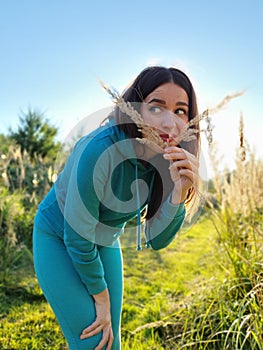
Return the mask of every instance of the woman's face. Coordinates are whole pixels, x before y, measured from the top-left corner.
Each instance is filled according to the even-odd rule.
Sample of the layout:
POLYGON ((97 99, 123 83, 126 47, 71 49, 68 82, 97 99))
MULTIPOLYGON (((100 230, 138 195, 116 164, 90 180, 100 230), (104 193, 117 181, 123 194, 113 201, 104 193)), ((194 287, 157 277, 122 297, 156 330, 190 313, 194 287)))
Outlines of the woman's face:
POLYGON ((189 120, 189 100, 186 91, 178 85, 169 82, 159 86, 148 95, 142 105, 141 114, 145 124, 155 128, 161 137, 165 142, 169 138, 175 138, 181 131, 183 127, 189 120))

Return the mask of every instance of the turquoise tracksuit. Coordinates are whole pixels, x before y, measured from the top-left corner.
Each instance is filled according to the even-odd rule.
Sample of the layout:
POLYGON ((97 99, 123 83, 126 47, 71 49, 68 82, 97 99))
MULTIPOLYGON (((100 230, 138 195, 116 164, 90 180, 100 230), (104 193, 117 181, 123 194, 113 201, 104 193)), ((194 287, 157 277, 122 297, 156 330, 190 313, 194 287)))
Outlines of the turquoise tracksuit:
MULTIPOLYGON (((123 233, 126 222, 138 216, 138 245, 140 245, 140 213, 145 207, 151 192, 156 171, 163 172, 167 165, 161 156, 156 156, 146 167, 136 158, 132 141, 111 121, 84 137, 77 143, 64 168, 51 190, 40 204, 35 220, 33 242, 35 270, 41 287, 47 299, 54 311, 69 345, 70 350, 80 349, 91 350, 95 348, 101 338, 101 333, 83 341, 79 339, 82 330, 92 323, 96 317, 92 295, 97 294, 108 288, 110 294, 112 321, 114 336, 113 350, 120 349, 120 323, 122 299, 122 257, 118 237, 123 233)), ((171 242, 183 223, 185 215, 184 204, 172 205, 168 198, 164 199, 156 216, 145 224, 145 234, 148 245, 157 250, 166 246, 171 242)))

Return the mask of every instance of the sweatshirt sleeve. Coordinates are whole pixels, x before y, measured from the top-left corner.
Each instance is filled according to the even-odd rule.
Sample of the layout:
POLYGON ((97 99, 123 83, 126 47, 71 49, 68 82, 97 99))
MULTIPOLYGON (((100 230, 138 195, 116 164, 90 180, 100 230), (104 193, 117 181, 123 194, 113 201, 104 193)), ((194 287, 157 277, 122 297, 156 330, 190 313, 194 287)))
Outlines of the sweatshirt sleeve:
POLYGON ((167 246, 171 243, 175 236, 182 226, 185 218, 185 207, 183 202, 177 205, 173 205, 170 201, 170 195, 162 206, 158 214, 154 217, 152 221, 146 223, 146 227, 145 232, 147 241, 154 250, 158 250, 163 248, 167 246))
POLYGON ((99 224, 99 217, 100 199, 103 194, 104 187, 107 180, 107 165, 104 161, 103 168, 97 167, 98 156, 102 152, 90 144, 84 149, 76 153, 75 161, 71 169, 64 211, 65 222, 64 231, 64 240, 67 251, 79 276, 91 295, 97 294, 103 291, 107 286, 104 276, 104 271, 96 241, 96 234, 99 224), (96 164, 96 174, 94 170, 96 164))
POLYGON ((103 266, 101 262, 98 249, 96 244, 89 241, 81 236, 73 230, 71 226, 67 223, 65 223, 65 241, 67 249, 72 261, 74 266, 78 273, 82 281, 85 285, 91 295, 97 294, 101 292, 107 288, 106 282, 104 278, 104 271, 103 266))

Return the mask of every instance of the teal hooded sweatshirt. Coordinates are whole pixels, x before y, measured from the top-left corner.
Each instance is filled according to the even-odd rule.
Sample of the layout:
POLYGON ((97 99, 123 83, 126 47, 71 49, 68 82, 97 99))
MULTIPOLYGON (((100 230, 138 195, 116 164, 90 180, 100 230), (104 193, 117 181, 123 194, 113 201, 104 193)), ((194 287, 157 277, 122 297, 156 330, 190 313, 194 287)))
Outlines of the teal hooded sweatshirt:
MULTIPOLYGON (((112 246, 123 232, 127 222, 137 216, 138 246, 140 250, 140 213, 145 208, 150 197, 156 171, 162 172, 162 168, 156 170, 154 159, 145 166, 136 156, 132 141, 124 132, 117 127, 114 121, 110 120, 105 125, 100 127, 88 135, 81 138, 76 144, 57 180, 48 194, 39 205, 38 215, 42 215, 48 227, 54 233, 64 241, 67 251, 77 272, 91 295, 101 293, 107 286, 104 276, 104 271, 97 245, 112 246)), ((165 247, 171 242, 183 223, 185 216, 185 210, 184 203, 172 205, 169 195, 162 203, 161 207, 153 218, 144 225, 145 236, 148 245, 157 250, 165 247)), ((154 158, 162 158, 160 154, 154 158)))

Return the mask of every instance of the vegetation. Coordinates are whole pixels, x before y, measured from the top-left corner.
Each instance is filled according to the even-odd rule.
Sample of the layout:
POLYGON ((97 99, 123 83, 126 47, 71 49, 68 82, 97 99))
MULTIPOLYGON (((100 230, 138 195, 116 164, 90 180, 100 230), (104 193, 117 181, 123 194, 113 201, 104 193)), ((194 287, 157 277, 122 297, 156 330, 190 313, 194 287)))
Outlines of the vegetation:
MULTIPOLYGON (((215 170, 215 176, 209 184, 210 191, 205 195, 207 205, 195 226, 183 229, 169 247, 160 251, 145 249, 138 253, 134 247, 123 248, 125 283, 124 300, 122 316, 122 329, 123 349, 148 350, 176 349, 199 350, 263 350, 263 275, 262 271, 263 257, 262 241, 263 231, 263 162, 257 159, 244 140, 243 124, 241 118, 240 129, 240 146, 237 154, 235 171, 219 174, 215 148, 210 151, 215 170)), ((67 346, 58 324, 37 283, 33 268, 31 238, 33 219, 37 204, 51 186, 56 176, 53 156, 34 152, 33 159, 27 150, 19 146, 10 135, 0 135, 0 308, 0 348, 25 350, 38 349, 66 350, 67 346)))
POLYGON ((22 154, 25 150, 29 154, 31 161, 36 157, 39 156, 42 158, 48 157, 55 161, 57 154, 60 147, 60 142, 55 142, 55 138, 57 135, 58 129, 50 124, 49 119, 45 119, 43 114, 39 112, 29 109, 26 114, 22 112, 20 119, 20 124, 16 132, 10 129, 9 137, 15 141, 21 148, 22 154))

